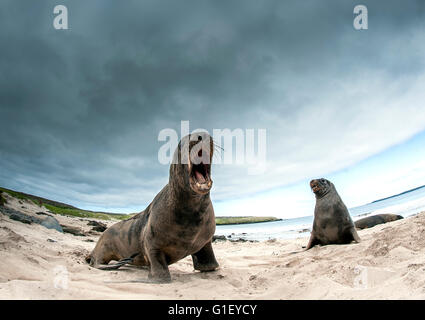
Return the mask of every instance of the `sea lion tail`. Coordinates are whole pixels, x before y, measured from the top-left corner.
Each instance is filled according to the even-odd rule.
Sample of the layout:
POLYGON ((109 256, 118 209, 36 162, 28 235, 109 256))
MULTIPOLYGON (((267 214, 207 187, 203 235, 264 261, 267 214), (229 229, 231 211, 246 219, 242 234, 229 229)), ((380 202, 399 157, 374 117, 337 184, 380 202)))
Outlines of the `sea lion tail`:
POLYGON ((114 270, 118 269, 124 265, 133 263, 134 259, 140 253, 136 253, 127 258, 125 258, 120 260, 116 263, 110 264, 98 264, 100 265, 93 264, 93 262, 91 258, 89 263, 94 267, 101 270, 114 270))

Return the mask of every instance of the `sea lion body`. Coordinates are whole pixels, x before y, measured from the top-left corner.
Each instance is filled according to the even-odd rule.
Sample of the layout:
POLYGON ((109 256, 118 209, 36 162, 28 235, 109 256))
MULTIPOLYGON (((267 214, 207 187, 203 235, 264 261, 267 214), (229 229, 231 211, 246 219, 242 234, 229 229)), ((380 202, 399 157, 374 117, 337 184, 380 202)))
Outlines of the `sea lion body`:
POLYGON ((106 229, 98 241, 95 248, 87 259, 90 264, 95 267, 103 264, 107 264, 112 260, 118 261, 130 257, 135 254, 138 253, 132 264, 140 266, 146 266, 147 262, 144 258, 144 251, 142 245, 142 231, 145 226, 147 221, 146 217, 148 216, 146 210, 129 219, 117 223, 106 229))
MULTIPOLYGON (((215 231, 215 216, 209 192, 212 184, 210 176, 210 165, 212 158, 213 147, 212 138, 206 133, 198 134, 198 144, 202 144, 198 154, 202 158, 198 164, 189 160, 187 164, 182 163, 183 152, 191 152, 195 148, 190 135, 183 138, 174 155, 173 163, 170 167, 170 177, 169 182, 157 195, 149 206, 142 212, 127 220, 116 223, 104 232, 93 251, 86 259, 91 265, 103 269, 112 269, 108 263, 112 260, 122 261, 140 266, 150 266, 149 278, 153 282, 169 282, 171 278, 168 268, 169 265, 178 261, 191 254, 195 270, 206 271, 214 271, 218 266, 212 248, 211 242, 215 231)), ((121 266, 120 261, 116 266, 121 266)))
POLYGON ((363 218, 356 221, 355 222, 355 226, 357 229, 361 229, 370 228, 376 225, 394 221, 401 219, 403 219, 403 216, 394 214, 377 214, 379 215, 375 215, 363 218))
POLYGON ((359 242, 360 239, 355 229, 354 225, 347 208, 340 197, 332 183, 325 179, 320 179, 309 182, 311 187, 316 196, 316 202, 314 214, 313 228, 309 242, 307 246, 307 250, 318 244, 322 245, 335 244, 347 244, 353 241, 359 242))

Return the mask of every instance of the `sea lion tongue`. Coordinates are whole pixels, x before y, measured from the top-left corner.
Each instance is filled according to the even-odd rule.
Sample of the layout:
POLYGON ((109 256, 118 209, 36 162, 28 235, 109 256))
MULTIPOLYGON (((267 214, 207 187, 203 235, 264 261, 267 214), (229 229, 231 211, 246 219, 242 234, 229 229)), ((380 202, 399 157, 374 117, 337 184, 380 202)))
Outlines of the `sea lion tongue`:
POLYGON ((207 182, 206 181, 204 177, 200 172, 196 171, 195 170, 195 175, 198 182, 202 184, 203 183, 207 182))

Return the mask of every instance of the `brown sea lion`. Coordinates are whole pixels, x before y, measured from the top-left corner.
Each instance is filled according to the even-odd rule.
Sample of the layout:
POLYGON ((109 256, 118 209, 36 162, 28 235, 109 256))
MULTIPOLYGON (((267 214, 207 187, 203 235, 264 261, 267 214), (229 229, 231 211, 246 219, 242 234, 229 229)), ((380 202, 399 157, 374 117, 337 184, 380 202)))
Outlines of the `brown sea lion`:
POLYGON ((191 254, 195 270, 204 271, 214 271, 218 266, 212 247, 212 238, 215 232, 215 217, 210 195, 210 190, 212 186, 211 173, 211 164, 213 153, 213 140, 206 132, 190 134, 182 138, 173 156, 173 161, 170 167, 168 184, 162 189, 144 211, 127 220, 116 223, 105 231, 102 235, 93 251, 86 259, 91 265, 100 269, 116 269, 127 263, 139 266, 149 266, 148 282, 170 282, 171 278, 168 266, 191 254), (107 264, 112 260, 119 261, 114 264, 107 264))
POLYGON ((329 181, 323 178, 310 181, 310 186, 316 198, 316 202, 314 214, 313 228, 309 242, 305 250, 307 250, 318 244, 322 245, 335 244, 347 244, 353 241, 360 242, 360 238, 357 233, 347 208, 336 191, 335 186, 329 181))
POLYGON ((355 227, 359 229, 371 228, 372 227, 376 225, 394 221, 401 219, 403 219, 403 216, 394 214, 377 214, 379 215, 375 215, 363 218, 356 221, 355 222, 355 227))

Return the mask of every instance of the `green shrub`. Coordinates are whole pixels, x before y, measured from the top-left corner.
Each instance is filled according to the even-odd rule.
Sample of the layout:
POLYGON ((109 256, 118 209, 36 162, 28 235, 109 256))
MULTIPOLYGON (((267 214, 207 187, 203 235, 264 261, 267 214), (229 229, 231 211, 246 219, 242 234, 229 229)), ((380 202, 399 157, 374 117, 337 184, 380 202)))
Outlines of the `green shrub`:
POLYGON ((280 219, 273 217, 261 217, 249 216, 245 216, 243 217, 216 217, 216 225, 238 224, 255 223, 265 222, 276 221, 280 220, 280 219))
POLYGON ((7 201, 3 196, 0 191, 0 205, 3 206, 4 206, 5 203, 7 203, 7 201))

